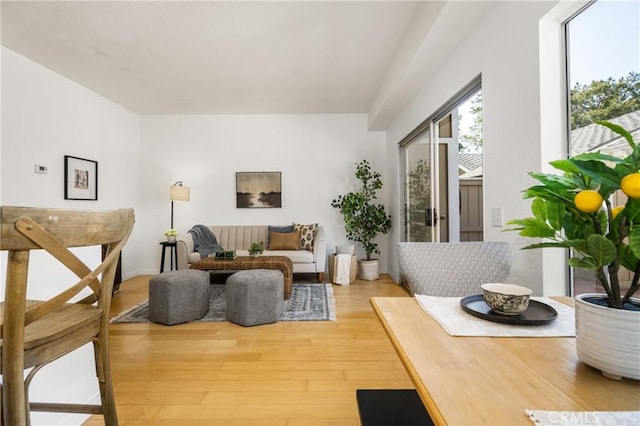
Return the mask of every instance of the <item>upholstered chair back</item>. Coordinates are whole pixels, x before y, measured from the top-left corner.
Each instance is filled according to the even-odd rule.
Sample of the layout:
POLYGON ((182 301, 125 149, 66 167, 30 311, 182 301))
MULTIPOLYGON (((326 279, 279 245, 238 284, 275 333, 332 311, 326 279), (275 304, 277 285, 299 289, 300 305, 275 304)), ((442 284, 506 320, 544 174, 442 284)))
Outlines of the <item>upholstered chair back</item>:
POLYGON ((508 242, 453 242, 451 243, 398 243, 397 252, 402 283, 408 288, 412 295, 419 294, 438 296, 463 296, 482 293, 480 285, 490 282, 505 282, 511 270, 511 250, 508 242))

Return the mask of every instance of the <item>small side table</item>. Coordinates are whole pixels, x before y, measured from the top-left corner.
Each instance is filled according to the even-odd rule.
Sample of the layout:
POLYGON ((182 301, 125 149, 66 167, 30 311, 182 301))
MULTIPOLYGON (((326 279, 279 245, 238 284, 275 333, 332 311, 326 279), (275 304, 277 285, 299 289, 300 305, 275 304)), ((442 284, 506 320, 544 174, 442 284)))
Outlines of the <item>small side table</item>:
POLYGON ((164 272, 165 254, 167 247, 171 248, 170 249, 170 270, 174 270, 174 259, 175 261, 175 269, 178 270, 177 249, 177 242, 168 242, 164 241, 159 243, 162 247, 161 264, 160 269, 160 273, 164 272))

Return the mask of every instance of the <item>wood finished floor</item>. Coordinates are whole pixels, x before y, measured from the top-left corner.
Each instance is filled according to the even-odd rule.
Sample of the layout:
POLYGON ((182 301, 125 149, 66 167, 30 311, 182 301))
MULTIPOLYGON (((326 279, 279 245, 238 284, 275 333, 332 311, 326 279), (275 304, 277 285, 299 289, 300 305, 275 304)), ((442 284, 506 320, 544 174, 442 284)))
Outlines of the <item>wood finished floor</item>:
MULTIPOLYGON (((356 400, 356 389, 375 389, 414 388, 369 303, 369 298, 375 296, 392 296, 409 297, 408 292, 384 275, 377 281, 358 281, 348 287, 333 285, 336 302, 337 322, 284 322, 247 328, 230 323, 191 323, 169 327, 156 324, 111 324, 111 366, 120 425, 127 426, 169 425, 248 426, 354 426, 360 425, 356 400)), ((148 298, 148 275, 123 282, 112 303, 112 316, 148 298)), ((92 416, 84 426, 104 425, 102 416, 92 416)), ((312 276, 296 275, 293 282, 311 282, 312 276)))

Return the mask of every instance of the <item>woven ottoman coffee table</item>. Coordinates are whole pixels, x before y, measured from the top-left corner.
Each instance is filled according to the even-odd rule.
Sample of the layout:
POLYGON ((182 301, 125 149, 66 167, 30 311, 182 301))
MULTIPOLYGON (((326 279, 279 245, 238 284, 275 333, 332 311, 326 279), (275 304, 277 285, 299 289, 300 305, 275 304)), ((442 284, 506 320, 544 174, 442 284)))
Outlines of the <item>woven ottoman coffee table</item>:
POLYGON ((208 272, 197 270, 178 270, 176 271, 164 272, 151 278, 149 285, 149 320, 160 324, 171 325, 188 322, 200 319, 206 315, 209 309, 209 296, 210 276, 208 272))
POLYGON ((239 256, 234 259, 215 259, 215 257, 206 257, 197 262, 193 263, 190 268, 195 269, 211 271, 235 271, 257 269, 269 269, 280 270, 284 275, 284 300, 288 300, 291 296, 293 279, 293 265, 291 259, 285 256, 269 256, 268 255, 255 257, 247 256, 239 256))
POLYGON ((228 321, 245 326, 250 326, 278 322, 284 308, 283 296, 284 286, 284 277, 282 272, 278 270, 257 269, 236 272, 227 279, 225 291, 226 295, 226 317, 228 321))

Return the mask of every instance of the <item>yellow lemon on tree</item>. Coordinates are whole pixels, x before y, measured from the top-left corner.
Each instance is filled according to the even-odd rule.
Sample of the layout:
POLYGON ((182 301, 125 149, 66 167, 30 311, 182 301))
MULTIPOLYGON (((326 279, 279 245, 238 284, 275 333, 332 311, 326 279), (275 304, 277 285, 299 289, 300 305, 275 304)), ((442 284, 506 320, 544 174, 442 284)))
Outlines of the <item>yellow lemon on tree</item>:
POLYGON ((612 218, 615 219, 618 214, 622 211, 624 210, 624 206, 617 206, 613 208, 612 207, 611 214, 612 214, 612 218))
POLYGON ((640 198, 640 173, 636 172, 625 176, 621 181, 621 189, 628 197, 633 198, 640 198))
POLYGON ((603 199, 601 195, 597 191, 593 190, 584 190, 575 195, 574 203, 579 210, 586 213, 593 213, 598 211, 602 205, 603 199))

